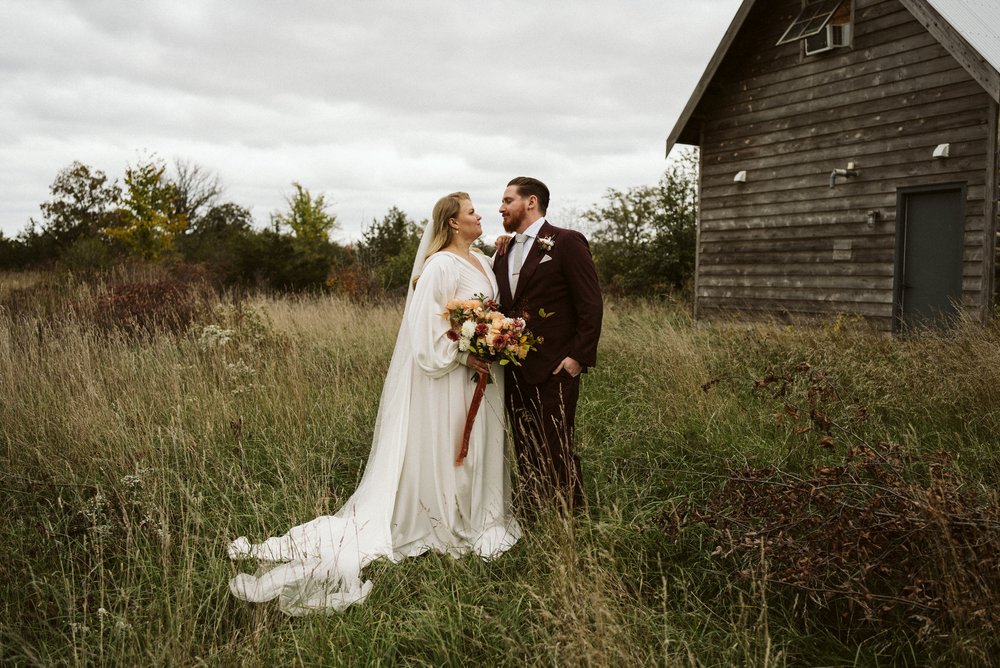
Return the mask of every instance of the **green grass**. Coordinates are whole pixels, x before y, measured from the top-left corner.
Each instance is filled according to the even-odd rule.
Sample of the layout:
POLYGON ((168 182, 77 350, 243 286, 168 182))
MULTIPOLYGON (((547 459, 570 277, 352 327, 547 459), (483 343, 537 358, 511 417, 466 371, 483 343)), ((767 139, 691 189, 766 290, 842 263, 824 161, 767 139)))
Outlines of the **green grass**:
POLYGON ((531 528, 515 549, 492 563, 432 555, 368 568, 376 587, 367 602, 340 615, 287 618, 272 605, 249 605, 230 597, 226 584, 238 568, 225 559, 225 545, 239 534, 261 539, 340 506, 362 473, 400 312, 397 304, 359 306, 333 298, 255 298, 236 308, 227 299, 213 305, 184 333, 137 338, 95 326, 75 307, 102 289, 70 283, 40 311, 25 305, 24 292, 45 277, 2 277, 0 302, 20 290, 19 308, 0 310, 0 496, 0 580, 2 584, 0 663, 7 665, 756 665, 986 665, 998 649, 994 634, 959 623, 922 635, 918 619, 887 624, 833 624, 765 577, 736 578, 739 562, 711 556, 719 537, 692 515, 716 494, 734 468, 763 466, 805 477, 817 465, 839 461, 852 438, 836 431, 833 451, 819 448, 816 431, 800 431, 803 420, 776 419, 785 404, 808 405, 810 386, 796 379, 778 399, 754 386, 770 371, 783 375, 805 362, 838 390, 823 406, 839 424, 852 424, 860 407, 868 417, 854 426, 856 439, 899 442, 912 454, 917 476, 924 457, 942 449, 954 455, 964 488, 977 488, 993 505, 1000 472, 1000 331, 963 324, 952 334, 893 339, 840 320, 811 328, 693 323, 680 309, 640 302, 609 301, 598 367, 586 376, 577 420, 590 515, 569 524, 550 518, 531 528), (214 346, 209 323, 229 331, 227 343, 214 346))

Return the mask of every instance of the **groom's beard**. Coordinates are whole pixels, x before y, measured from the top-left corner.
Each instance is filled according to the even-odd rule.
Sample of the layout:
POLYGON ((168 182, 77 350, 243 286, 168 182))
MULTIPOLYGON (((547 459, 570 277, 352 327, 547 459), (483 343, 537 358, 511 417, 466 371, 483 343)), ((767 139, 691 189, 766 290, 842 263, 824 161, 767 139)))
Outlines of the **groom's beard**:
POLYGON ((515 234, 522 223, 524 219, 524 215, 518 216, 508 215, 508 217, 502 220, 502 224, 505 231, 511 234, 515 234))

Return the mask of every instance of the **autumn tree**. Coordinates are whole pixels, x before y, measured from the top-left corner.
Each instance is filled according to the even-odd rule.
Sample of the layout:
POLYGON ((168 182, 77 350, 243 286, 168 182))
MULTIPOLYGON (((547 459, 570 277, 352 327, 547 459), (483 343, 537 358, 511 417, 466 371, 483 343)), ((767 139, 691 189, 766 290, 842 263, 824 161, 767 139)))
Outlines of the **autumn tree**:
POLYGON ((323 193, 314 196, 299 183, 294 182, 295 193, 286 198, 287 211, 277 212, 272 215, 272 223, 276 231, 281 232, 284 227, 291 230, 296 238, 308 243, 323 242, 328 242, 330 232, 337 228, 336 216, 326 210, 330 207, 323 193))
POLYGON ((41 204, 42 222, 30 220, 27 229, 19 235, 17 242, 21 263, 36 265, 59 260, 72 265, 108 262, 112 252, 99 232, 114 221, 121 203, 122 190, 116 181, 111 180, 101 171, 77 161, 60 170, 50 187, 51 199, 41 204))
POLYGON ((121 202, 122 191, 116 181, 110 181, 104 172, 78 162, 74 162, 58 173, 50 188, 52 199, 40 205, 43 216, 42 232, 52 236, 59 246, 65 246, 83 236, 94 236, 109 223, 121 202))
POLYGON ((256 258, 255 269, 259 283, 264 283, 274 288, 290 290, 303 290, 324 288, 335 264, 341 260, 343 249, 330 241, 330 232, 337 228, 336 215, 328 211, 329 205, 324 194, 315 195, 296 181, 294 194, 286 198, 287 210, 272 213, 272 228, 254 236, 245 257, 256 258))
POLYGON ((125 188, 120 217, 112 224, 102 229, 105 234, 123 244, 131 254, 147 260, 156 260, 164 258, 172 252, 175 240, 188 226, 188 216, 178 210, 178 187, 166 177, 166 166, 156 159, 126 168, 124 180, 125 188))
POLYGON ((50 186, 51 199, 40 204, 42 215, 41 222, 30 218, 25 229, 12 239, 0 235, 0 267, 40 266, 63 260, 77 246, 97 246, 102 255, 109 254, 98 233, 112 219, 120 203, 121 189, 102 172, 76 160, 60 171, 50 186))

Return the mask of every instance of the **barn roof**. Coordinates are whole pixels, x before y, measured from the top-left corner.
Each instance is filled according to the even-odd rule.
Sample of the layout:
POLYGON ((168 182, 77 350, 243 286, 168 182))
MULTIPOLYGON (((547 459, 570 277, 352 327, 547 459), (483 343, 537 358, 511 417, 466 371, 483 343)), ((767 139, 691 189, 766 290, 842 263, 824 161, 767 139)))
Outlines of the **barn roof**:
POLYGON ((995 0, 926 0, 930 5, 963 37, 994 70, 1000 71, 1000 4, 995 0))
MULTIPOLYGON (((995 0, 899 0, 909 11, 983 87, 995 101, 1000 102, 1000 3, 995 0)), ((676 143, 697 145, 700 141, 697 124, 691 122, 701 98, 713 79, 717 70, 757 0, 744 0, 737 12, 680 116, 667 138, 666 150, 668 154, 676 143)))

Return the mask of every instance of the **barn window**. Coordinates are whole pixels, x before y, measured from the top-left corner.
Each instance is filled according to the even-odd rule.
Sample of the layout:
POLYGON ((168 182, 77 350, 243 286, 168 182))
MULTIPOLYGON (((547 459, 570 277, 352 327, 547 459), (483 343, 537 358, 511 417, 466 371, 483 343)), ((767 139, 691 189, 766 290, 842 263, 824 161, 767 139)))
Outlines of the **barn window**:
POLYGON ((806 55, 811 55, 851 45, 851 0, 804 0, 802 9, 776 44, 780 45, 798 40, 803 40, 806 55))

